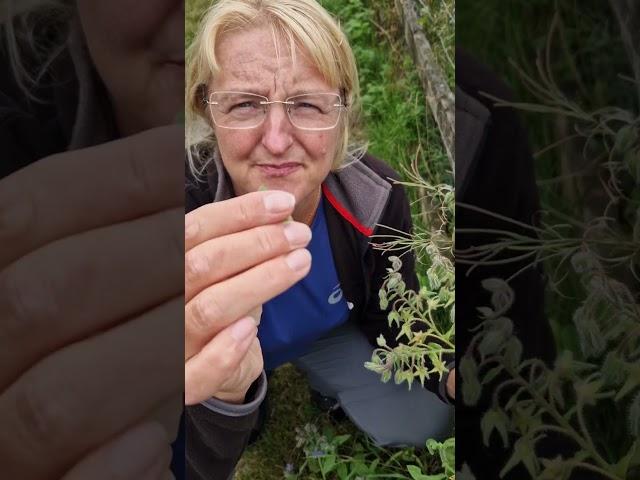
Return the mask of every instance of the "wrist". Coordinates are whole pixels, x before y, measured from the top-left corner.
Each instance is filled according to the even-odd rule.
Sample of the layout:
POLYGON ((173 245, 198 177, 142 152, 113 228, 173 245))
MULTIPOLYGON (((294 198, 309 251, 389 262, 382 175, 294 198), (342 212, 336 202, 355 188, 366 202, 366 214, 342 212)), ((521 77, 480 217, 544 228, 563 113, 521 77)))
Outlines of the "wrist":
POLYGON ((213 397, 219 400, 231 404, 238 405, 245 404, 246 396, 248 389, 237 392, 219 392, 213 395, 213 397))

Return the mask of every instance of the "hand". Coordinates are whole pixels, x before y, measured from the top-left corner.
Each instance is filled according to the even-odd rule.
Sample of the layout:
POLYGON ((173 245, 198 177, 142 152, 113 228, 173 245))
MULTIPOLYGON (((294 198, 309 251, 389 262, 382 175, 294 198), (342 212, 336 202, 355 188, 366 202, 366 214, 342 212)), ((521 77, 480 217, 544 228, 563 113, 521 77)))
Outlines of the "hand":
POLYGON ((58 479, 68 472, 67 478, 113 479, 113 461, 106 451, 150 419, 165 424, 165 434, 155 428, 125 449, 130 472, 117 478, 151 478, 142 474, 152 467, 167 473, 167 448, 179 422, 183 384, 178 339, 181 335, 182 271, 183 174, 183 128, 165 127, 107 144, 44 158, 0 181, 0 387, 0 454, 3 477, 25 480, 58 479), (149 456, 147 449, 162 452, 161 458, 149 456))
POLYGON ((448 374, 447 379, 446 385, 447 393, 449 397, 455 400, 456 386, 455 372, 455 368, 452 368, 448 374))
POLYGON ((264 191, 251 193, 226 201, 205 205, 189 213, 185 219, 185 403, 191 405, 213 397, 230 402, 240 403, 244 401, 247 390, 263 370, 263 360, 257 334, 254 310, 270 299, 286 290, 309 272, 311 259, 308 251, 304 249, 311 237, 310 229, 306 225, 295 222, 282 223, 293 211, 295 198, 286 192, 264 191))

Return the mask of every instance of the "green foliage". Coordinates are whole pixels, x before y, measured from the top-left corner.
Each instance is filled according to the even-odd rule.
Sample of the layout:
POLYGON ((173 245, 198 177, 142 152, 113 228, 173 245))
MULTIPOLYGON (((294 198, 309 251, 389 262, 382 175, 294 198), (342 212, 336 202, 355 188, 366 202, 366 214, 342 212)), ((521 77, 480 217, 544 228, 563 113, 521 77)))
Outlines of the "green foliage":
POLYGON ((455 9, 456 7, 454 2, 443 0, 418 0, 418 4, 420 12, 420 22, 423 28, 431 46, 435 53, 439 65, 443 66, 443 71, 447 76, 448 83, 451 90, 455 91, 455 20, 456 16, 455 9))
POLYGON ((321 432, 315 425, 309 424, 297 429, 297 450, 300 454, 298 461, 301 465, 297 468, 291 463, 285 467, 284 476, 285 480, 346 480, 369 479, 436 480, 449 480, 453 478, 454 468, 455 441, 453 438, 441 443, 434 440, 428 440, 425 450, 420 451, 413 449, 390 450, 375 448, 363 434, 347 435, 339 435, 330 427, 321 432))
MULTIPOLYGON (((635 307, 632 330, 627 323, 621 326, 617 323, 634 304, 628 302, 630 291, 618 282, 598 276, 602 282, 595 293, 596 301, 606 303, 605 315, 596 319, 586 328, 588 340, 582 347, 586 360, 578 360, 571 351, 563 351, 551 369, 538 359, 523 360, 520 340, 513 336, 511 320, 505 317, 513 300, 513 292, 505 281, 494 279, 485 282, 484 287, 492 293, 492 306, 481 308, 482 327, 474 338, 461 370, 465 402, 472 405, 477 401, 481 389, 503 372, 505 379, 492 391, 491 408, 484 413, 481 423, 485 445, 489 446, 496 434, 505 448, 511 445, 513 454, 501 471, 501 477, 522 462, 532 479, 566 479, 576 470, 587 470, 609 479, 635 478, 640 472, 640 443, 638 436, 640 393, 632 394, 640 388, 640 370, 637 359, 640 343, 634 331, 640 323, 640 311, 635 307), (618 448, 601 444, 601 434, 594 421, 599 410, 627 412, 619 418, 628 434, 618 448), (545 438, 547 431, 560 434, 575 444, 576 451, 571 458, 538 458, 535 447, 545 438), (603 344, 610 347, 614 344, 625 348, 611 348, 603 360, 603 344), (591 344, 600 336, 597 349, 591 344), (631 331, 631 342, 627 343, 631 331)), ((584 273, 588 282, 596 273, 592 270, 584 273)), ((589 296, 583 302, 583 306, 595 301, 589 296)), ((609 417, 609 429, 614 418, 609 417)))
POLYGON ((416 255, 418 263, 423 265, 425 274, 418 292, 407 289, 400 272, 402 261, 398 256, 390 256, 391 267, 387 269, 387 277, 378 295, 381 309, 391 308, 388 316, 389 324, 398 330, 398 345, 393 348, 389 347, 386 340, 381 337, 378 342, 380 347, 374 351, 371 362, 366 363, 367 368, 380 374, 383 382, 387 382, 393 377, 398 384, 406 381, 410 388, 414 380, 418 379, 423 386, 425 380, 436 374, 439 379, 448 372, 442 356, 455 354, 455 275, 452 257, 455 204, 453 188, 447 185, 431 186, 424 180, 414 175, 413 182, 403 182, 405 186, 422 189, 432 208, 423 210, 424 226, 418 225, 412 235, 406 236, 395 233, 388 235, 376 235, 375 240, 384 240, 377 247, 389 251, 406 251, 409 247, 416 255))
MULTIPOLYGON (((453 183, 448 160, 440 139, 436 124, 427 111, 425 98, 416 69, 404 43, 400 20, 393 0, 322 0, 322 5, 338 18, 352 45, 359 69, 364 117, 363 122, 370 153, 384 160, 397 170, 409 168, 414 163, 420 166, 420 172, 434 184, 453 183)), ((453 64, 448 64, 442 67, 453 78, 453 64)), ((452 9, 453 1, 447 0, 446 4, 452 9)), ((449 34, 453 35, 453 25, 449 25, 449 34)), ((415 211, 421 210, 419 204, 415 211)))
POLYGON ((204 13, 209 6, 213 4, 213 0, 186 0, 185 9, 185 47, 188 47, 192 42, 194 38, 201 19, 204 13))

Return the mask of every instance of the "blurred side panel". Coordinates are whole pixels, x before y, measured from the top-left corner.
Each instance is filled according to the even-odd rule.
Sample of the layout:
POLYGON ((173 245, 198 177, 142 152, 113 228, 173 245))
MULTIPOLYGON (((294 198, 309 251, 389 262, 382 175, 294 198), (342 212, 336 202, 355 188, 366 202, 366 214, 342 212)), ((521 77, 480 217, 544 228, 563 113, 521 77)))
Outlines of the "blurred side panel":
POLYGON ((640 4, 623 0, 597 1, 474 2, 462 0, 457 3, 456 56, 456 252, 458 400, 456 411, 457 462, 462 478, 565 479, 623 479, 640 477, 640 402, 638 368, 640 353, 639 263, 640 241, 640 145, 638 107, 640 100, 640 4))
POLYGON ((177 478, 182 478, 183 450, 178 439, 183 399, 183 308, 184 130, 181 120, 184 109, 184 3, 175 0, 131 1, 4 0, 0 4, 0 419, 0 455, 3 479, 160 478, 173 468, 177 478), (178 450, 172 461, 171 444, 178 450))

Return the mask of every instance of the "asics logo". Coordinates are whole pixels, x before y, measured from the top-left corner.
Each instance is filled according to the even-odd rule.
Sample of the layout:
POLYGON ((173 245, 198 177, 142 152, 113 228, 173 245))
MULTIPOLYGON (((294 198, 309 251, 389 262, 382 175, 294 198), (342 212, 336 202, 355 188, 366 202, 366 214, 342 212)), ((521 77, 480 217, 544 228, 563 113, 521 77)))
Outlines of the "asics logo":
POLYGON ((343 293, 341 289, 339 283, 333 290, 331 294, 328 299, 328 303, 332 305, 338 303, 343 297, 343 293))

